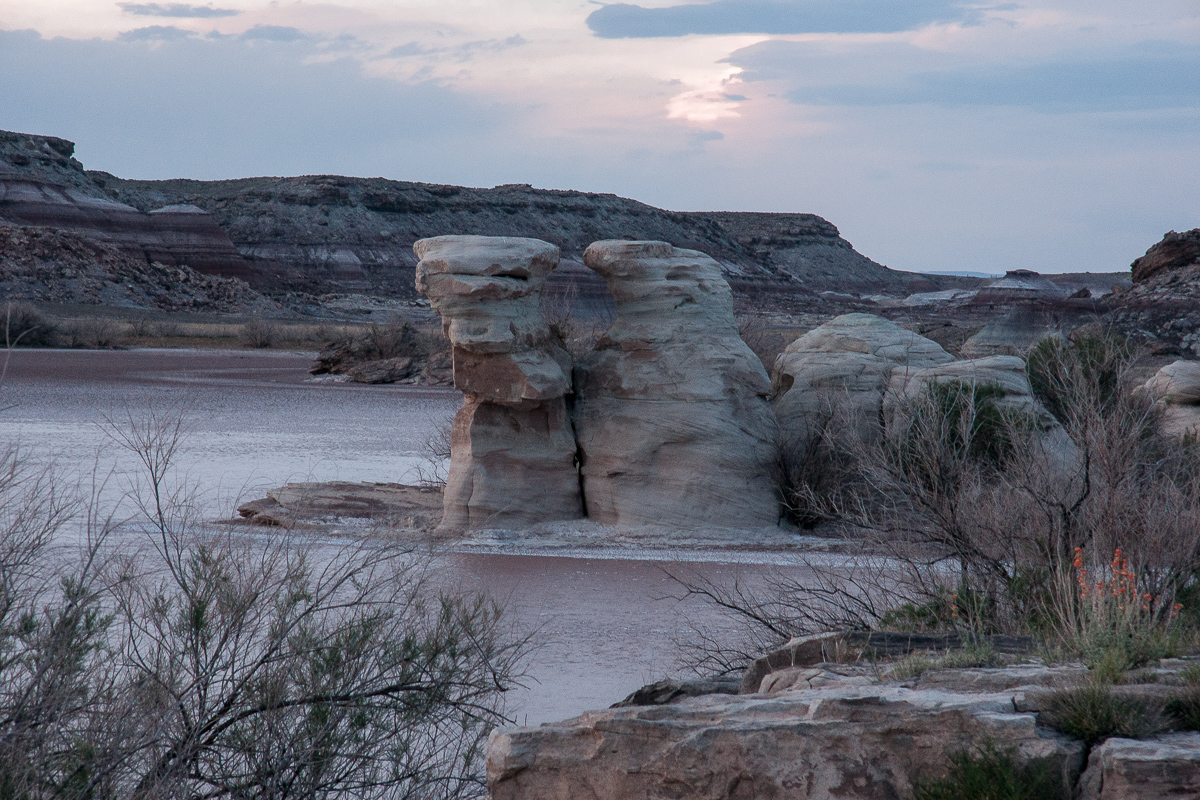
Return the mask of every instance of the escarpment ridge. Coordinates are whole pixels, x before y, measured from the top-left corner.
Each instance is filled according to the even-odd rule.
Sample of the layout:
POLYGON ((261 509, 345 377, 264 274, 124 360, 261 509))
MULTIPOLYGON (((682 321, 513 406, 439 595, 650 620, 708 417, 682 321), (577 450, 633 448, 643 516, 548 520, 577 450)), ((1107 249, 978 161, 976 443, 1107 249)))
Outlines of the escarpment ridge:
POLYGON ((244 279, 256 289, 269 294, 359 292, 415 299, 413 243, 421 239, 451 234, 536 238, 560 247, 564 263, 554 280, 571 284, 581 297, 605 294, 603 282, 582 267, 582 253, 591 242, 607 239, 668 241, 678 247, 700 251, 716 259, 733 289, 770 287, 789 292, 905 291, 911 283, 957 285, 963 280, 893 271, 858 253, 833 224, 811 213, 673 212, 611 194, 534 188, 527 183, 475 188, 383 179, 326 175, 215 180, 134 180, 86 169, 74 156, 75 143, 54 137, 0 132, 0 223, 42 226, 84 234, 117 246, 136 258, 171 265, 187 265, 202 273, 244 279))

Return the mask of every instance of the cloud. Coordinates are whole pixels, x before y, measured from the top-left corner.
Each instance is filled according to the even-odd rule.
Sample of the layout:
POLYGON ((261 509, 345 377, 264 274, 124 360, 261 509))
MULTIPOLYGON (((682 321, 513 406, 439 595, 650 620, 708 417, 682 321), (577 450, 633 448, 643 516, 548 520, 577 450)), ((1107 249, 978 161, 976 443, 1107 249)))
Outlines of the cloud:
POLYGON ((142 4, 136 3, 122 2, 117 5, 126 13, 144 16, 183 18, 218 18, 235 16, 241 13, 239 10, 215 8, 208 6, 196 6, 179 3, 171 3, 167 4, 151 3, 142 4))
POLYGON ((588 16, 587 25, 600 38, 632 38, 675 37, 693 34, 723 35, 731 34, 875 33, 911 30, 935 22, 968 21, 976 18, 978 14, 950 0, 719 0, 708 4, 689 4, 655 8, 648 8, 624 3, 605 5, 588 16))
POLYGON ((736 52, 729 61, 746 69, 742 76, 744 81, 775 80, 791 86, 783 95, 796 104, 824 106, 870 106, 936 104, 946 106, 1021 106, 1047 112, 1144 110, 1200 107, 1200 47, 1161 43, 1144 43, 1138 46, 1077 55, 1060 53, 1049 55, 1039 62, 1014 65, 963 62, 961 57, 916 52, 910 48, 883 47, 833 52, 811 43, 773 42, 736 52))
POLYGON ((436 51, 437 50, 425 46, 416 41, 410 41, 408 43, 394 47, 385 53, 385 57, 392 58, 397 58, 410 56, 425 55, 436 51))
POLYGON ((306 40, 310 37, 296 28, 283 26, 265 25, 259 24, 241 34, 239 38, 244 41, 253 41, 257 40, 288 43, 306 40))
POLYGON ((386 174, 400 178, 437 177, 438 165, 468 162, 473 149, 460 141, 464 135, 486 131, 488 136, 504 136, 514 113, 498 104, 476 100, 436 83, 405 83, 364 75, 358 61, 348 58, 317 62, 310 57, 321 52, 317 43, 280 47, 256 47, 236 39, 173 38, 152 49, 126 41, 44 39, 34 31, 0 32, 0 128, 58 135, 78 142, 79 156, 89 168, 107 170, 126 177, 165 178, 227 178, 266 174, 386 174))
POLYGON ((149 26, 120 33, 116 38, 121 41, 175 41, 189 38, 193 36, 192 32, 172 26, 149 26))

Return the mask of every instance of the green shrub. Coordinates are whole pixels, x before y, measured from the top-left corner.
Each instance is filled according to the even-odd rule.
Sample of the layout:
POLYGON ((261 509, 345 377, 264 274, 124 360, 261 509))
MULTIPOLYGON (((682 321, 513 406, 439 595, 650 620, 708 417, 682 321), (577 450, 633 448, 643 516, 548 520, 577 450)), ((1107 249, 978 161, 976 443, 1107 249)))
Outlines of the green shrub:
POLYGON ((1107 333, 1099 336, 1083 336, 1070 344, 1054 334, 1039 341, 1030 352, 1027 359, 1027 372, 1034 395, 1061 423, 1070 424, 1072 415, 1077 413, 1077 387, 1087 387, 1089 396, 1106 409, 1118 401, 1120 390, 1120 379, 1126 366, 1134 359, 1136 352, 1131 340, 1117 335, 1107 333))
POLYGON ((1044 696, 1044 709, 1039 716, 1040 722, 1056 730, 1083 741, 1090 746, 1110 736, 1138 739, 1159 733, 1170 727, 1164 703, 1153 698, 1121 696, 1115 694, 1111 686, 1097 683, 1079 687, 1049 691, 1044 696))
POLYGON ((947 777, 932 782, 917 784, 914 793, 914 800, 1058 800, 1064 797, 1062 777, 1057 774, 1053 764, 1045 759, 1033 760, 1023 764, 1017 762, 1014 749, 1001 749, 991 742, 987 742, 972 751, 967 751, 950 756, 951 768, 947 777))
POLYGON ((1188 685, 1200 685, 1200 664, 1194 664, 1180 671, 1178 675, 1183 682, 1188 685))
POLYGON ((917 677, 929 670, 946 669, 990 668, 1003 665, 1004 661, 987 641, 977 644, 973 644, 939 654, 924 652, 915 652, 897 661, 886 674, 888 680, 904 680, 917 677))
POLYGON ((1183 689, 1168 700, 1166 709, 1178 729, 1200 731, 1200 684, 1192 683, 1183 689))

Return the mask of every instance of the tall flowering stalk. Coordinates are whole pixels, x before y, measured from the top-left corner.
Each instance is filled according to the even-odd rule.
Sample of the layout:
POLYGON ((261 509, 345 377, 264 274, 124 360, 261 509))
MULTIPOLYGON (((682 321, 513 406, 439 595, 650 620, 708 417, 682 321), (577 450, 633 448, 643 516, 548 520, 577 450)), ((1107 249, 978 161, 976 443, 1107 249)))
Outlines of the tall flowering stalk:
POLYGON ((1067 596, 1060 611, 1061 637, 1069 648, 1090 660, 1117 649, 1132 667, 1154 656, 1164 648, 1169 631, 1181 607, 1171 602, 1173 598, 1157 596, 1148 590, 1147 584, 1119 547, 1115 549, 1111 560, 1089 569, 1083 548, 1076 547, 1074 553, 1071 588, 1062 593, 1067 596))

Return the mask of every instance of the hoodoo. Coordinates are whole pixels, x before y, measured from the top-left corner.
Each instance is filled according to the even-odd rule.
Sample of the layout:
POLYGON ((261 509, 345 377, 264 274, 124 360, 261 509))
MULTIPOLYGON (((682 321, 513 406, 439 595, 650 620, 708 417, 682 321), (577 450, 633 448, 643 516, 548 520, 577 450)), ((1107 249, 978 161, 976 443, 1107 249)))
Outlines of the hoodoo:
POLYGON ((513 237, 444 236, 418 240, 413 247, 418 259, 417 286, 442 316, 444 329, 453 346, 454 385, 464 393, 464 404, 455 417, 451 437, 451 464, 445 493, 443 529, 501 527, 582 517, 575 442, 564 398, 571 390, 571 359, 549 327, 540 308, 540 294, 548 274, 559 264, 559 248, 541 240, 513 237))
POLYGON ((770 472, 778 428, 767 400, 771 385, 761 363, 739 336, 733 313, 731 292, 716 261, 700 252, 676 248, 664 242, 611 240, 593 243, 585 252, 584 264, 604 277, 616 301, 618 316, 609 330, 576 366, 575 420, 588 516, 602 523, 659 524, 748 528, 776 524, 779 506, 770 472))

